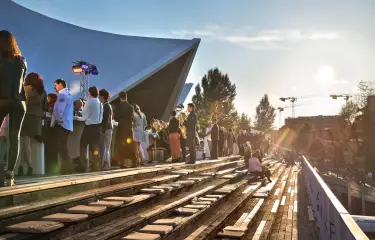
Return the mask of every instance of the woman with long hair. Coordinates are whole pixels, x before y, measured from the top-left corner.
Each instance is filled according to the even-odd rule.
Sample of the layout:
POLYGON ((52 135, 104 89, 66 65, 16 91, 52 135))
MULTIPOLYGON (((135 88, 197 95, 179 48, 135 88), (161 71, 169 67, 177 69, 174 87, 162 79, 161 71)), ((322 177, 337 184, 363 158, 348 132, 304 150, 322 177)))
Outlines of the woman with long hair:
MULTIPOLYGON (((6 182, 8 186, 14 185, 14 169, 19 153, 19 136, 21 127, 25 112, 25 106, 23 101, 25 101, 25 95, 23 83, 25 79, 27 67, 26 61, 22 56, 15 38, 9 31, 3 30, 0 33, 0 122, 3 122, 4 117, 9 114, 9 152, 8 167, 5 173, 6 182)), ((3 179, 0 179, 0 186, 3 186, 3 179)))
POLYGON ((147 120, 145 114, 141 111, 139 106, 135 104, 133 104, 134 112, 134 120, 135 118, 134 125, 133 136, 133 140, 135 144, 135 154, 137 158, 137 161, 142 165, 144 161, 144 160, 140 147, 141 147, 141 143, 146 141, 145 137, 145 128, 147 125, 147 120))
MULTIPOLYGON (((25 81, 24 86, 26 97, 26 112, 25 116, 21 130, 21 138, 22 148, 23 162, 25 162, 28 168, 27 173, 28 176, 32 176, 33 171, 31 157, 31 138, 41 142, 42 136, 42 119, 47 109, 47 93, 46 93, 42 76, 37 73, 33 72, 27 75, 25 81)), ((24 174, 22 161, 18 169, 18 175, 21 176, 24 174)))

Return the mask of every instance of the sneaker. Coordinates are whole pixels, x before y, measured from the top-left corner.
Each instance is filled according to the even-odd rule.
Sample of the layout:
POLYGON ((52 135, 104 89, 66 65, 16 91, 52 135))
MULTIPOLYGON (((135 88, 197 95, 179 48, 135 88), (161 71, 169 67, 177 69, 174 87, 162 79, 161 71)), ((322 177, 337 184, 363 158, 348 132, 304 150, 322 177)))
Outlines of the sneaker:
POLYGON ((14 174, 12 171, 6 171, 5 176, 6 186, 9 187, 10 187, 15 185, 14 174))
POLYGON ((103 167, 102 165, 102 170, 105 171, 110 170, 109 163, 108 162, 104 162, 103 167))

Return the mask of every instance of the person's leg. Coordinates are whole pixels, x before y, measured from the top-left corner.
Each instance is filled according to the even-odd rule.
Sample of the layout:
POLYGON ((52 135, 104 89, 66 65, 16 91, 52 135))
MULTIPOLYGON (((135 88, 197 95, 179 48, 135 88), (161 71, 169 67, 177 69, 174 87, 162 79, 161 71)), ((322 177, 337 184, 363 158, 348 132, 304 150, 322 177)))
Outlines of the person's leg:
POLYGON ((186 154, 187 156, 186 147, 186 137, 185 139, 182 135, 180 138, 181 151, 182 155, 182 161, 184 161, 185 163, 186 159, 186 154))
POLYGON ((112 140, 112 134, 113 130, 111 129, 109 129, 105 131, 104 138, 104 151, 102 157, 103 159, 104 169, 108 169, 109 170, 111 168, 110 159, 111 144, 112 140))
POLYGON ((141 164, 140 151, 140 142, 134 142, 135 151, 136 161, 137 164, 141 164))
MULTIPOLYGON (((13 185, 13 176, 14 168, 18 159, 19 154, 20 136, 20 131, 25 113, 25 107, 23 103, 19 101, 17 102, 14 101, 9 105, 11 108, 9 112, 9 143, 8 166, 7 176, 8 180, 8 185, 13 185)), ((0 116, 0 121, 2 121, 4 117, 0 116)))
POLYGON ((90 138, 89 133, 90 135, 90 130, 88 126, 86 125, 85 124, 80 140, 80 153, 79 170, 84 172, 89 171, 89 166, 91 165, 87 162, 89 161, 87 157, 87 148, 89 144, 90 138))
POLYGON ((208 141, 208 146, 209 158, 213 157, 212 156, 212 141, 208 141))
POLYGON ((7 146, 6 137, 2 137, 1 135, 0 140, 0 163, 1 161, 6 162, 6 158, 7 146))
POLYGON ((194 164, 196 159, 195 156, 195 138, 192 138, 189 142, 188 144, 190 156, 189 164, 190 163, 194 164))
POLYGON ((50 122, 47 122, 45 127, 46 135, 45 133, 46 140, 44 144, 45 144, 45 158, 46 174, 53 175, 57 175, 59 174, 58 169, 58 135, 56 131, 56 128, 50 126, 50 122))
POLYGON ((99 137, 100 142, 99 146, 101 159, 101 167, 103 167, 105 162, 105 145, 106 137, 105 133, 100 132, 100 139, 99 137))
POLYGON ((27 176, 32 176, 33 169, 32 168, 31 151, 31 137, 27 136, 25 136, 23 137, 22 138, 23 152, 24 162, 26 162, 28 166, 27 176))
POLYGON ((61 157, 62 161, 61 170, 61 174, 69 174, 73 173, 73 166, 72 161, 68 153, 68 149, 67 144, 69 134, 69 130, 63 128, 59 126, 56 126, 57 134, 58 135, 57 142, 57 150, 61 157))
POLYGON ((213 140, 211 146, 212 144, 211 149, 211 159, 217 159, 218 155, 218 141, 213 140))
POLYGON ((100 125, 98 124, 91 126, 90 135, 90 148, 93 155, 93 170, 96 171, 100 171, 101 167, 100 160, 101 158, 99 144, 100 146, 100 125))

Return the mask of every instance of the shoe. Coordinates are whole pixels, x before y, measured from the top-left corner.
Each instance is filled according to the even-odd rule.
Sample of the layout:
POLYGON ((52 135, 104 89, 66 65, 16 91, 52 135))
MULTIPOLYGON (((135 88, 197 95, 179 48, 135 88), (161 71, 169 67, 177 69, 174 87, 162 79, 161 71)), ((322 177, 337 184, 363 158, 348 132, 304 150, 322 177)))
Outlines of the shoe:
POLYGON ((195 162, 189 162, 191 161, 184 163, 186 164, 195 164, 195 162))
POLYGON ((18 168, 18 176, 23 176, 23 167, 20 165, 18 168))
POLYGON ((103 167, 102 165, 102 170, 105 171, 110 170, 109 163, 108 162, 104 162, 103 167))
POLYGON ((27 176, 32 176, 33 174, 33 168, 32 167, 28 167, 27 176))
POLYGON ((6 186, 9 187, 14 186, 15 184, 14 175, 13 171, 7 171, 5 172, 5 176, 6 186))

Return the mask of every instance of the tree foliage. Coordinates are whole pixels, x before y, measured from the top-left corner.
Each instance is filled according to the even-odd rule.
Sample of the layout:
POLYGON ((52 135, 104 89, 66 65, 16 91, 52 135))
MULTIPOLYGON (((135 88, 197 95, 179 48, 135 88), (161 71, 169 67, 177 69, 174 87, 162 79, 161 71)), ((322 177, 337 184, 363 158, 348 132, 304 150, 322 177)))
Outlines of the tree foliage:
POLYGON ((271 106, 267 94, 265 94, 256 108, 255 127, 256 129, 260 131, 267 132, 271 131, 273 127, 276 115, 275 108, 271 106))
POLYGON ((351 100, 349 101, 348 101, 342 106, 339 114, 343 119, 347 126, 350 126, 354 121, 359 111, 359 107, 357 103, 351 100))
POLYGON ((365 81, 361 80, 358 85, 357 87, 359 92, 355 100, 356 103, 358 104, 359 108, 363 108, 366 106, 367 102, 367 97, 375 95, 375 82, 373 81, 365 81))
POLYGON ((250 127, 251 121, 250 117, 248 117, 248 115, 244 113, 243 112, 240 118, 239 123, 238 125, 239 129, 244 130, 248 129, 250 127))
POLYGON ((218 68, 214 68, 209 70, 203 77, 200 84, 197 85, 195 89, 195 94, 192 99, 193 102, 196 106, 198 114, 198 118, 199 123, 203 125, 207 124, 208 120, 216 116, 219 120, 219 124, 224 127, 229 128, 238 123, 238 113, 235 108, 233 103, 236 96, 236 85, 230 81, 228 74, 221 72, 218 68))

